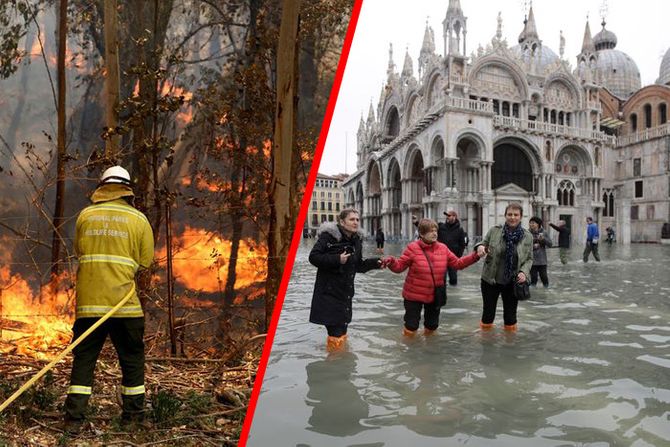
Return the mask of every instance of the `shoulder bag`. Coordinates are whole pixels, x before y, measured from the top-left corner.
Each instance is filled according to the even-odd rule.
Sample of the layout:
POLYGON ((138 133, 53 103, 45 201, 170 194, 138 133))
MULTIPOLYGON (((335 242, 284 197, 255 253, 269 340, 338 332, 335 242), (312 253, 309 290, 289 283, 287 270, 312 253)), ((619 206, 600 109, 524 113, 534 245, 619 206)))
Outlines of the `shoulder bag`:
POLYGON ((431 278, 433 282, 434 286, 434 305, 437 307, 441 307, 445 305, 447 301, 447 297, 446 284, 441 286, 436 286, 435 284, 434 275, 431 262, 424 249, 421 246, 421 249, 425 256, 429 266, 431 273, 431 278))

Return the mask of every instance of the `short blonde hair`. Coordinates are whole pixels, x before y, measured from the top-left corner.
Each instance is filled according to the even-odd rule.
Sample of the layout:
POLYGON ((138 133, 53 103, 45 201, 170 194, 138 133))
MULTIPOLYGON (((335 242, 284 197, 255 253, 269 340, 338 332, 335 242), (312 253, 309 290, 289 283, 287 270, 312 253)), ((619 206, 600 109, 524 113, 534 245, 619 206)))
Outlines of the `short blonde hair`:
POLYGON ((424 218, 419 221, 418 226, 418 231, 420 235, 423 235, 429 232, 434 229, 435 230, 439 229, 437 224, 434 220, 426 218, 424 218))

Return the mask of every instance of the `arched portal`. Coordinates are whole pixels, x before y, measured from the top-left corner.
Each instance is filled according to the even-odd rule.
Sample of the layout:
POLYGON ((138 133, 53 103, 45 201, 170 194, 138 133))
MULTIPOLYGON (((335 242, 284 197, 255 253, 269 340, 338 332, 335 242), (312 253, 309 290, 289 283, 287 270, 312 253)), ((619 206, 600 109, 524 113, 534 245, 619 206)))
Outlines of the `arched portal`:
POLYGON ((400 120, 398 111, 396 107, 392 107, 389 111, 385 122, 384 133, 384 141, 391 141, 399 135, 400 127, 400 120))
POLYGON ((429 193, 429 192, 425 190, 426 184, 424 180, 424 164, 423 157, 420 151, 416 146, 408 157, 407 182, 407 186, 408 190, 407 197, 411 213, 415 214, 418 218, 423 216, 423 197, 429 193))
POLYGON ((365 211, 363 207, 364 199, 363 187, 361 182, 359 181, 356 186, 356 194, 355 199, 354 208, 358 210, 360 214, 360 218, 362 219, 364 217, 365 211))
POLYGON ((402 188, 400 167, 398 161, 394 158, 390 164, 387 179, 388 179, 390 208, 390 220, 388 232, 389 236, 398 238, 402 237, 402 215, 401 211, 402 197, 402 188))
POLYGON ((368 181, 368 191, 365 226, 372 235, 381 225, 381 213, 383 205, 382 202, 381 186, 382 182, 379 166, 377 163, 372 163, 369 168, 367 177, 368 181))
POLYGON ((427 176, 428 190, 438 192, 442 191, 447 186, 445 174, 446 167, 444 162, 445 154, 445 149, 443 140, 439 137, 436 137, 431 146, 431 165, 427 170, 427 176))
POLYGON ((533 192, 533 176, 532 165, 525 151, 520 147, 510 142, 505 142, 494 147, 494 161, 492 177, 492 189, 496 189, 511 182, 529 192, 533 192))
POLYGON ((483 174, 481 166, 481 159, 484 149, 477 139, 469 135, 465 135, 457 141, 457 154, 458 160, 456 166, 456 176, 455 181, 458 189, 464 199, 463 209, 461 210, 460 217, 461 223, 466 230, 471 235, 481 235, 483 230, 482 225, 482 212, 480 194, 483 188, 482 179, 483 174))

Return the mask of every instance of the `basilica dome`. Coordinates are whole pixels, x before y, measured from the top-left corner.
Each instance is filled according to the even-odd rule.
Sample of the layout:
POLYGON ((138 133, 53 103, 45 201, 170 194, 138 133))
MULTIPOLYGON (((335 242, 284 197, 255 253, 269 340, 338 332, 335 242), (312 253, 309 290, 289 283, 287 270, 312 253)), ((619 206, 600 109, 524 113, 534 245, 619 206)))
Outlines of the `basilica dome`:
POLYGON ((659 77, 657 81, 657 85, 658 84, 670 85, 670 47, 666 52, 662 60, 659 73, 659 77))
POLYGON ((600 83, 616 96, 623 99, 630 97, 633 93, 641 88, 641 79, 639 70, 634 60, 625 53, 615 49, 617 42, 617 38, 615 34, 605 28, 606 23, 602 21, 602 30, 593 37, 593 42, 597 53, 596 70, 597 77, 600 83))
MULTIPOLYGON (((541 73, 545 68, 560 60, 556 53, 548 47, 541 45, 539 57, 536 55, 537 71, 541 73)), ((527 47, 523 49, 521 45, 517 45, 511 48, 514 54, 520 58, 525 63, 530 63, 531 59, 532 50, 527 47)))

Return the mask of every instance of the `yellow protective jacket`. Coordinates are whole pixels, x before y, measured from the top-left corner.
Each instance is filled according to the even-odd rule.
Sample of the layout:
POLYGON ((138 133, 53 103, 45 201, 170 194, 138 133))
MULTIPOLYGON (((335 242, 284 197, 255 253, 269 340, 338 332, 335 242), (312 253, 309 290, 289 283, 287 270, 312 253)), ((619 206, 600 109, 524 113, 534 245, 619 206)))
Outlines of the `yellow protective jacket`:
MULTIPOLYGON (((76 222, 75 249, 79 262, 76 285, 77 305, 75 318, 102 317, 127 294, 135 280, 135 275, 139 268, 148 268, 152 263, 154 254, 153 231, 145 215, 127 203, 122 197, 134 196, 131 187, 119 184, 106 184, 98 188, 91 197, 92 204, 81 211, 76 222)), ((143 317, 143 312, 137 295, 135 292, 130 300, 114 314, 114 317, 143 317)))

